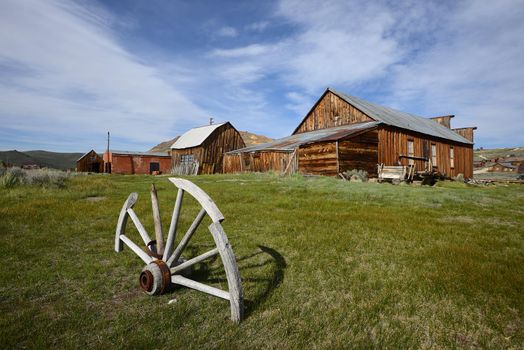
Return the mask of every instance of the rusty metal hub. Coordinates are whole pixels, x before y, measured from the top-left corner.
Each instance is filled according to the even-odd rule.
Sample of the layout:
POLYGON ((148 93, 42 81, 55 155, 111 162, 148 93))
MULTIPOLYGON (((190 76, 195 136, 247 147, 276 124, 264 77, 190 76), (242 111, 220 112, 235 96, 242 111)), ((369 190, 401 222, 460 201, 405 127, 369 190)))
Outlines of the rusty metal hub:
POLYGON ((140 275, 139 280, 140 287, 149 295, 156 295, 165 292, 171 283, 171 273, 169 268, 165 262, 161 260, 155 260, 149 264, 145 266, 140 275))

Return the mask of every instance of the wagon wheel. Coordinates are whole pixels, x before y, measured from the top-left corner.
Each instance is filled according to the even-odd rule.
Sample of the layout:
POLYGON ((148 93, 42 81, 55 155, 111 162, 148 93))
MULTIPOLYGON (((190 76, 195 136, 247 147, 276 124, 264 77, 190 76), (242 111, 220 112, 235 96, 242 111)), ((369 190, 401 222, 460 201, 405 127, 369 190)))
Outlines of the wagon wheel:
POLYGON ((239 271, 231 246, 221 225, 224 217, 211 198, 200 188, 188 180, 177 178, 168 178, 178 188, 178 192, 165 246, 163 242, 156 192, 153 187, 151 194, 155 227, 156 240, 152 240, 132 208, 138 199, 138 193, 131 193, 123 205, 118 220, 115 237, 115 252, 122 252, 124 243, 143 260, 146 264, 139 278, 140 285, 147 294, 153 295, 160 294, 167 290, 171 283, 191 288, 230 301, 231 319, 236 322, 241 321, 243 314, 243 295, 239 271), (228 292, 196 281, 180 275, 192 266, 216 255, 220 255, 228 283, 228 292), (181 259, 181 255, 206 214, 211 218, 212 222, 208 227, 216 247, 209 251, 188 260, 181 259), (179 217, 185 192, 192 196, 202 207, 191 225, 179 242, 175 249, 173 249, 175 241, 179 217), (133 221, 145 245, 144 250, 128 238, 125 234, 125 230, 128 217, 133 221))

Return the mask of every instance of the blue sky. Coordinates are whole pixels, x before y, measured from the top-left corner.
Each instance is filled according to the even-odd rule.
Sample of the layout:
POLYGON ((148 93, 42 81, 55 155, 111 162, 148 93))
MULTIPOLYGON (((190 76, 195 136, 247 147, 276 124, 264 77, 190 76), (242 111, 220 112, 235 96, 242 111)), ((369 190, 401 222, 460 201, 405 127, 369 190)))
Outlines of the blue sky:
POLYGON ((0 8, 0 149, 72 151, 104 150, 107 130, 112 132, 112 149, 145 150, 194 126, 204 125, 211 116, 218 122, 231 121, 236 128, 277 138, 289 135, 327 86, 371 101, 423 116, 454 114, 453 127, 478 126, 475 145, 485 147, 524 146, 524 1, 305 1, 291 0, 269 1, 121 1, 1 0, 0 8))

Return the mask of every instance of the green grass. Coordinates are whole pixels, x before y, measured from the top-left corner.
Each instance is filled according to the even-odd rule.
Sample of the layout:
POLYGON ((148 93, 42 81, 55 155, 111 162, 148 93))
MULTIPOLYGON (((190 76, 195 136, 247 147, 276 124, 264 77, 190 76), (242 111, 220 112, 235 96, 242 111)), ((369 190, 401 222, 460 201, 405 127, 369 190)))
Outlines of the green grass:
MULTIPOLYGON (((176 194, 174 186, 164 177, 134 176, 84 176, 69 179, 65 188, 18 187, 0 190, 0 253, 2 257, 0 293, 0 348, 164 348, 168 349, 249 348, 464 348, 521 348, 524 343, 524 189, 520 185, 468 186, 457 182, 431 187, 393 186, 388 184, 350 183, 328 178, 282 178, 271 175, 246 174, 192 177, 214 199, 226 218, 223 224, 238 260, 246 299, 246 318, 239 326, 229 322, 229 303, 189 289, 178 288, 166 295, 151 298, 140 291, 137 278, 144 264, 128 249, 118 254, 114 252, 114 230, 120 208, 129 193, 135 191, 141 195, 134 209, 148 230, 153 231, 149 189, 152 182, 157 185, 166 232, 176 194)), ((225 276, 218 261, 201 265, 195 273, 201 281, 226 288, 225 276)), ((202 224, 185 255, 189 257, 209 249, 213 240, 202 224)), ((199 210, 195 202, 185 201, 181 222, 185 229, 199 210)), ((130 228, 129 234, 138 244, 138 234, 130 228)))

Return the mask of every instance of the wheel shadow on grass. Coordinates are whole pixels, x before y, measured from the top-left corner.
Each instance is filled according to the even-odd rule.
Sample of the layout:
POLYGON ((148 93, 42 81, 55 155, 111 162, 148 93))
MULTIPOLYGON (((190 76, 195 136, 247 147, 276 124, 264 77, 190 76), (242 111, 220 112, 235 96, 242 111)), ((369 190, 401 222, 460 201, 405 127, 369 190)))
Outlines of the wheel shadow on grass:
MULTIPOLYGON (((254 277, 241 278, 243 282, 258 284, 262 283, 265 285, 261 288, 255 288, 256 292, 252 298, 248 299, 244 299, 244 315, 246 319, 264 303, 264 302, 283 281, 284 279, 284 272, 287 266, 286 260, 279 252, 272 248, 260 245, 258 245, 260 252, 258 255, 263 254, 270 259, 265 260, 261 263, 244 266, 239 267, 241 272, 248 269, 261 269, 265 270, 269 268, 269 273, 265 272, 263 277, 256 277, 256 271, 254 277)), ((250 259, 246 259, 247 262, 250 259)))
MULTIPOLYGON (((284 277, 284 271, 287 266, 286 260, 279 252, 272 248, 266 246, 258 245, 258 249, 250 254, 240 256, 236 259, 240 272, 244 294, 244 319, 248 318, 253 312, 257 310, 272 293, 283 281, 284 277)), ((223 268, 221 264, 213 264, 219 257, 217 256, 209 260, 204 264, 198 264, 190 273, 189 277, 194 280, 203 283, 216 286, 219 284, 227 286, 227 280, 223 268)), ((175 290, 178 287, 173 286, 175 290)))

